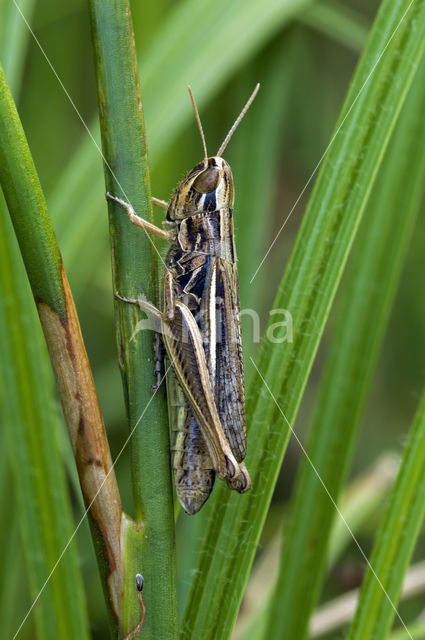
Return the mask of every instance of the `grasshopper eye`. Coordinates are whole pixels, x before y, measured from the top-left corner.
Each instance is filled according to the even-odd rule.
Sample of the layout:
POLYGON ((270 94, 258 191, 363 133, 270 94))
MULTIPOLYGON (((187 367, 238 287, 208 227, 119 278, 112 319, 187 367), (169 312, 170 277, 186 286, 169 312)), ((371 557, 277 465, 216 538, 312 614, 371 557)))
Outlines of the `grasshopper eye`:
POLYGON ((220 176, 219 168, 213 167, 209 167, 198 176, 193 183, 193 188, 200 193, 209 193, 213 191, 217 188, 219 182, 220 176))

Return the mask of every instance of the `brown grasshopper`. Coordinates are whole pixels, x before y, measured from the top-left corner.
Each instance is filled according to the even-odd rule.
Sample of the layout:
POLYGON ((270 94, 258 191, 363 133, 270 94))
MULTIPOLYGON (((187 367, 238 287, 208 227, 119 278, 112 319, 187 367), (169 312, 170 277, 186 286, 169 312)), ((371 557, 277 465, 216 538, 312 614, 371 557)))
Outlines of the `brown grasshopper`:
POLYGON ((200 509, 211 493, 216 475, 225 480, 230 488, 242 493, 250 489, 251 481, 243 460, 246 454, 246 426, 240 318, 239 290, 232 218, 234 198, 233 176, 229 164, 221 157, 224 150, 259 89, 258 84, 215 156, 208 157, 204 135, 197 108, 189 86, 189 91, 203 144, 204 158, 177 185, 169 204, 153 198, 154 203, 167 209, 166 222, 167 230, 161 229, 137 216, 130 204, 107 193, 107 197, 125 209, 132 224, 171 243, 165 262, 164 293, 164 308, 162 312, 147 301, 116 296, 123 301, 136 304, 160 322, 162 339, 171 365, 167 375, 170 426, 172 433, 173 466, 177 497, 187 513, 194 514, 200 509))

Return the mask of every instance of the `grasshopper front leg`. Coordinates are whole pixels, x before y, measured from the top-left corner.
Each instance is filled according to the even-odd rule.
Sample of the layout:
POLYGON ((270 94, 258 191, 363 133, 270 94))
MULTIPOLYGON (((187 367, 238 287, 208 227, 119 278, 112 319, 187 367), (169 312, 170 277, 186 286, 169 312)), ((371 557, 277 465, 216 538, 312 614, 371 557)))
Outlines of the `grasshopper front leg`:
MULTIPOLYGON (((156 236, 171 242, 173 241, 174 237, 173 233, 164 230, 136 215, 136 214, 131 204, 107 192, 106 195, 107 200, 113 201, 125 210, 132 224, 156 236)), ((163 202, 158 200, 154 199, 158 202, 163 202)))

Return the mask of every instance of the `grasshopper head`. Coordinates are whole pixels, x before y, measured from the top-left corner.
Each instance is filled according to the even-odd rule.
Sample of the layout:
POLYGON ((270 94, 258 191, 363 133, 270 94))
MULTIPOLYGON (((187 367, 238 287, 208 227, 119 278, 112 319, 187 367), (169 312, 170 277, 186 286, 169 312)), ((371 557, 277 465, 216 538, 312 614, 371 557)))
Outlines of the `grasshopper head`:
POLYGON ((198 213, 209 211, 214 211, 225 208, 232 208, 234 199, 233 177, 230 167, 226 161, 219 156, 214 156, 204 160, 193 168, 180 182, 172 195, 167 212, 167 220, 172 221, 180 220, 198 213))

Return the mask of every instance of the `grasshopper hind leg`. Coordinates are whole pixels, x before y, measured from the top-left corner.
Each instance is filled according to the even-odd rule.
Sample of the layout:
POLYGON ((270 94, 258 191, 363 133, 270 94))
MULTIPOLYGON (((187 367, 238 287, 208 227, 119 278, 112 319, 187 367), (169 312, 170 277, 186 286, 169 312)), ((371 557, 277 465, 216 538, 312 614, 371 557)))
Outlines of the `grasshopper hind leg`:
POLYGON ((241 473, 240 477, 235 480, 227 478, 226 480, 227 484, 230 489, 235 490, 239 493, 244 493, 250 490, 252 485, 250 477, 246 466, 243 462, 239 462, 239 466, 241 473))

